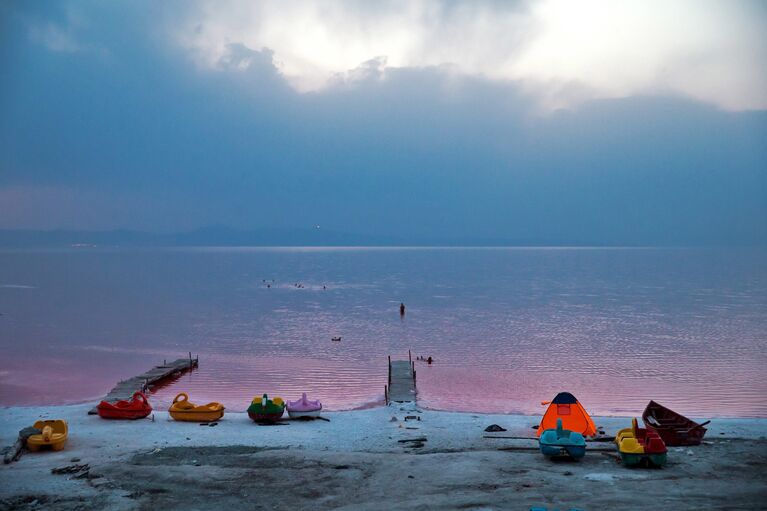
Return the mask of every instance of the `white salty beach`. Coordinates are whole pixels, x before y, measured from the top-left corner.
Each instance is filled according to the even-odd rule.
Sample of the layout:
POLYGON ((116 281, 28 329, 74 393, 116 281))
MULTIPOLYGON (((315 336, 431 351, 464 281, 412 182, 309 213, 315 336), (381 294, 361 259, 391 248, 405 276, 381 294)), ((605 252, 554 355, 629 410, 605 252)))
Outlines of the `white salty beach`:
MULTIPOLYGON (((589 442, 587 456, 578 462, 550 461, 537 452, 534 426, 540 416, 478 414, 425 410, 409 404, 323 414, 327 421, 288 421, 282 426, 256 426, 244 412, 229 412, 214 426, 172 421, 165 411, 154 411, 154 420, 110 421, 87 415, 89 404, 54 407, 12 407, 3 409, 0 424, 0 445, 12 445, 20 429, 40 418, 60 418, 69 421, 69 439, 63 452, 25 453, 19 461, 0 467, 0 509, 207 509, 213 508, 282 509, 308 507, 319 509, 528 509, 532 506, 566 509, 637 509, 649 506, 668 509, 751 509, 762 504, 767 485, 762 474, 767 466, 767 444, 764 419, 716 419, 711 423, 703 446, 670 448, 668 465, 662 469, 629 469, 619 465, 611 442, 589 442), (52 474, 51 469, 76 465, 88 465, 73 474, 52 474), (494 423, 504 427, 506 432, 487 433, 484 428, 494 423)), ((631 418, 595 417, 595 422, 609 435, 629 424, 631 418)))

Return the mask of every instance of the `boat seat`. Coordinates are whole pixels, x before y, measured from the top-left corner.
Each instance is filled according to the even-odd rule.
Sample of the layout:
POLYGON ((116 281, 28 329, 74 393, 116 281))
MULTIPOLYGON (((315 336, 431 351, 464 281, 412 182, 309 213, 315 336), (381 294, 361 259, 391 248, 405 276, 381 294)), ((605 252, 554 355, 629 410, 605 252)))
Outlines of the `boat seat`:
POLYGON ((683 426, 687 423, 678 419, 656 419, 659 425, 660 424, 665 426, 668 425, 676 425, 683 426))
POLYGON ((661 438, 657 436, 648 436, 646 444, 646 453, 659 453, 666 452, 666 448, 661 438))
POLYGON ((620 452, 632 454, 640 454, 644 453, 644 449, 642 445, 638 442, 636 438, 629 438, 631 437, 623 439, 620 443, 619 448, 620 452))

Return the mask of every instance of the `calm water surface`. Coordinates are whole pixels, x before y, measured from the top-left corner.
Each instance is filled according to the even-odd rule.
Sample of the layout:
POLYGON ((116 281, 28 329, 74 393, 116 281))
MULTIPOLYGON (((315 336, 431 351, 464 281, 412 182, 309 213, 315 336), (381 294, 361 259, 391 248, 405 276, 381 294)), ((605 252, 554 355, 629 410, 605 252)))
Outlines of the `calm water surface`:
POLYGON ((98 249, 0 252, 0 405, 27 405, 80 402, 103 396, 118 380, 138 374, 163 360, 199 353, 200 369, 158 389, 151 398, 156 408, 166 407, 178 391, 188 391, 195 402, 221 401, 231 410, 244 410, 253 396, 268 391, 292 399, 304 391, 321 398, 329 409, 348 409, 382 403, 387 356, 432 355, 435 364, 417 364, 420 404, 431 408, 468 411, 540 413, 540 401, 568 389, 594 414, 638 414, 650 398, 693 416, 767 416, 767 251, 747 249, 645 249, 437 248, 433 249, 203 248, 142 250, 98 249), (404 321, 398 315, 400 300, 408 305, 404 321))

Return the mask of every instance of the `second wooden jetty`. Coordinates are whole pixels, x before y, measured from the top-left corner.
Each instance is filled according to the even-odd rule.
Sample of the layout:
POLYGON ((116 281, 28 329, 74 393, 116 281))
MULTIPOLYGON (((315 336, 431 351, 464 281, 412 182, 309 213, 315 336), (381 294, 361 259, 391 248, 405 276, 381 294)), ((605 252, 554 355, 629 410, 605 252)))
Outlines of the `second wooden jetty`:
POLYGON ((417 397, 416 378, 416 373, 414 364, 410 350, 408 360, 398 360, 392 361, 389 355, 389 369, 388 384, 385 388, 385 395, 386 403, 395 402, 416 402, 417 397))
MULTIPOLYGON (((144 373, 126 380, 120 381, 102 400, 112 402, 120 400, 128 400, 137 391, 145 392, 149 386, 173 375, 198 367, 199 361, 198 357, 192 358, 191 353, 188 358, 182 358, 169 363, 164 363, 155 367, 144 373)), ((98 414, 95 406, 88 413, 92 415, 98 414)))

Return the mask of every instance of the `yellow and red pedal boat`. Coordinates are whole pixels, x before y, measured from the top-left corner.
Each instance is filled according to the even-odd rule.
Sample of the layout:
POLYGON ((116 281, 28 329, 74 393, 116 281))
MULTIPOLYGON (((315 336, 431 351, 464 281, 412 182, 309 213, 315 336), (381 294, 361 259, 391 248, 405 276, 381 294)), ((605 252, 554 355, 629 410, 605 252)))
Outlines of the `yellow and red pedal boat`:
POLYGON ((222 418, 224 414, 224 407, 221 403, 213 402, 203 405, 196 405, 190 402, 188 394, 184 392, 177 395, 169 409, 169 413, 173 419, 178 421, 199 422, 211 422, 216 421, 222 418))

